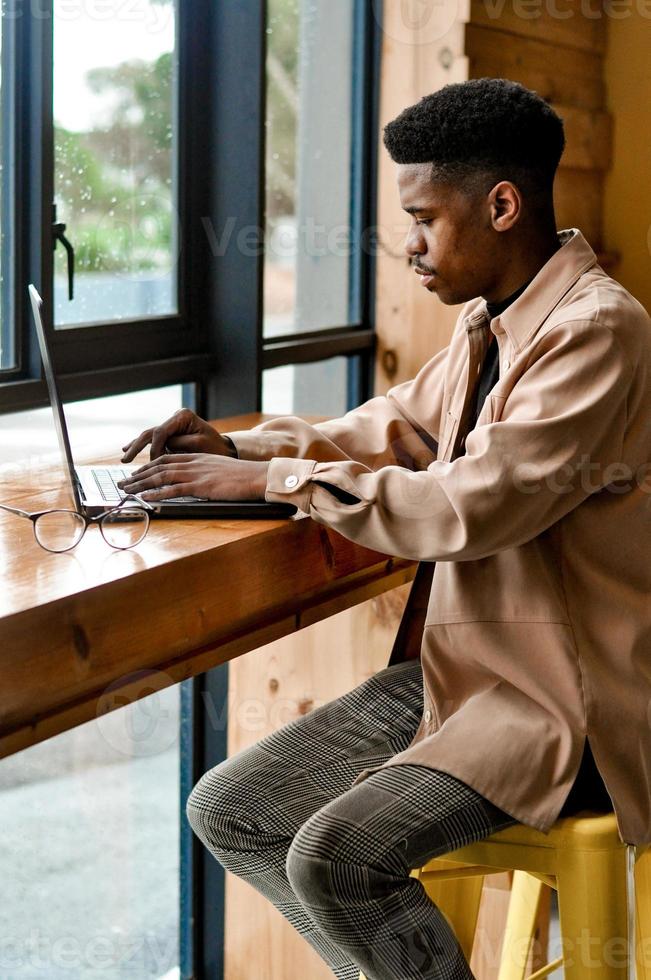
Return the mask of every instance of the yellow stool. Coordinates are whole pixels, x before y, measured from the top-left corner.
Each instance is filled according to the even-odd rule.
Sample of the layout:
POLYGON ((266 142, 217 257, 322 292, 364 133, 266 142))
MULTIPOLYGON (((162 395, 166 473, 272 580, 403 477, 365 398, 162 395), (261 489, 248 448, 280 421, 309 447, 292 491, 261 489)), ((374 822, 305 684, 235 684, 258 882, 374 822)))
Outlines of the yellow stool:
POLYGON ((522 824, 514 824, 481 840, 435 858, 411 874, 422 882, 428 895, 447 917, 468 960, 472 954, 484 876, 512 870, 514 874, 497 980, 523 980, 544 884, 557 890, 561 942, 564 955, 529 975, 528 980, 538 980, 562 966, 566 980, 626 980, 637 976, 637 980, 651 980, 651 848, 638 848, 620 842, 614 813, 598 814, 583 810, 580 814, 558 819, 548 834, 522 824))

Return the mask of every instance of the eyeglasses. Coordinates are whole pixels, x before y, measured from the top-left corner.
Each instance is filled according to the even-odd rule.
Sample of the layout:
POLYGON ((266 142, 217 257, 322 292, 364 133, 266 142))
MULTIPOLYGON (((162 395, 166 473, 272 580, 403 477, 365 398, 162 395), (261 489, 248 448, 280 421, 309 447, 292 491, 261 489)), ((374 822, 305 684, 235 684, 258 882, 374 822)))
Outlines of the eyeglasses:
POLYGON ((30 520, 33 526, 36 541, 44 549, 53 553, 63 553, 71 550, 78 545, 90 524, 98 524, 104 540, 112 547, 119 550, 126 550, 140 543, 146 535, 150 525, 150 512, 155 509, 145 501, 129 493, 122 499, 119 504, 94 517, 90 517, 76 511, 67 509, 57 509, 31 513, 11 506, 0 504, 0 509, 30 520))

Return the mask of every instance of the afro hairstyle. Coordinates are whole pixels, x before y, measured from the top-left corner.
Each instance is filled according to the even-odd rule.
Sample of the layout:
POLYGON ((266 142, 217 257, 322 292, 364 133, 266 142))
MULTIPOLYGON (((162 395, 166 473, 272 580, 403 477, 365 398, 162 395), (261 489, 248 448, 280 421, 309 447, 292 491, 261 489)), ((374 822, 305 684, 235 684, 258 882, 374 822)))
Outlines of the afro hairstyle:
POLYGON ((402 111, 383 131, 384 144, 394 162, 401 164, 432 163, 432 180, 457 183, 465 190, 488 190, 498 180, 511 180, 526 195, 551 195, 554 177, 565 145, 563 121, 546 101, 535 92, 514 81, 502 78, 481 78, 464 82, 449 84, 402 111))

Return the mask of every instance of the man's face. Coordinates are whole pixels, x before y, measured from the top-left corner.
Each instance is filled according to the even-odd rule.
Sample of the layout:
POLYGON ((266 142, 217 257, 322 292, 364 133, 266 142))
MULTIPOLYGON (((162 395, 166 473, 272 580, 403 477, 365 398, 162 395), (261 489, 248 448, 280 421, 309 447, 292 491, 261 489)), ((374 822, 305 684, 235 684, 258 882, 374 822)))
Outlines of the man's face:
POLYGON ((431 164, 402 164, 396 167, 401 206, 413 217, 405 243, 405 251, 411 260, 414 270, 425 274, 421 280, 424 287, 437 294, 444 304, 462 303, 491 291, 498 274, 498 236, 491 224, 490 208, 486 196, 463 193, 447 183, 431 181, 431 164))

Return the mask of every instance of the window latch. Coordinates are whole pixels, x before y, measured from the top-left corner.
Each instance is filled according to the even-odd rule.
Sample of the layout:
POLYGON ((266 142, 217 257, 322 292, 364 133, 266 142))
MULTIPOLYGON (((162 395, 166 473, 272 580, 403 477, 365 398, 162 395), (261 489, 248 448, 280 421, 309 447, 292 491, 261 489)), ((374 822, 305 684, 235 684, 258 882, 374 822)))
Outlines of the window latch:
POLYGON ((75 257, 74 248, 71 243, 65 235, 66 227, 65 223, 57 221, 57 205, 53 203, 53 243, 55 251, 59 241, 66 251, 67 259, 68 283, 68 291, 69 301, 72 301, 74 296, 74 285, 75 257))

